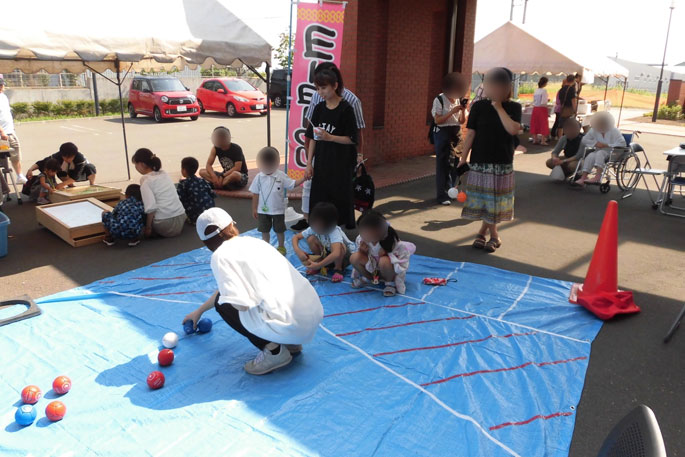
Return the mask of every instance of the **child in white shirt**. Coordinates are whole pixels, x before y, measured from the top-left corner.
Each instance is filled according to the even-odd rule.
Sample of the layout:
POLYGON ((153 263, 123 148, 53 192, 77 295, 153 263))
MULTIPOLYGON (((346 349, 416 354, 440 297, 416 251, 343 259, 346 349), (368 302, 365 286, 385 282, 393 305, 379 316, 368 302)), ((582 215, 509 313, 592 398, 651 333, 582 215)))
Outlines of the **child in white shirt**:
POLYGON ((252 210, 253 216, 258 222, 258 230, 262 235, 263 240, 270 244, 270 232, 273 227, 278 240, 278 250, 281 254, 286 255, 286 249, 284 245, 284 235, 286 228, 284 215, 286 210, 285 195, 284 191, 293 189, 304 182, 305 178, 294 180, 288 177, 283 171, 279 170, 280 155, 277 149, 272 147, 265 147, 258 152, 257 159, 257 164, 260 171, 248 189, 253 194, 252 201, 252 210))
POLYGON ((410 257, 417 250, 413 243, 401 241, 398 234, 389 224, 382 214, 374 210, 366 210, 358 220, 359 235, 356 240, 358 251, 352 255, 350 260, 354 268, 352 272, 352 288, 358 288, 372 280, 376 283, 380 277, 385 283, 384 296, 388 297, 393 296, 397 293, 404 294, 406 290, 405 279, 409 266, 410 257))
POLYGON ((306 274, 311 275, 321 273, 325 275, 327 267, 333 265, 334 271, 331 281, 336 283, 344 280, 344 270, 349 264, 350 255, 356 251, 356 247, 340 227, 336 225, 338 220, 338 213, 336 207, 330 203, 320 202, 310 211, 309 220, 310 227, 302 232, 295 235, 292 241, 294 251, 302 262, 307 267, 306 274), (306 240, 312 254, 308 254, 299 247, 299 242, 302 238, 306 240))
POLYGON ((302 351, 302 345, 312 340, 323 317, 323 309, 318 295, 308 280, 297 271, 288 260, 263 241, 250 237, 241 237, 230 215, 222 209, 214 207, 204 211, 197 220, 196 229, 199 237, 213 253, 211 257, 211 269, 218 286, 218 292, 197 309, 186 316, 182 322, 192 321, 195 329, 203 313, 214 308, 229 326, 248 339, 260 352, 255 359, 246 363, 244 368, 249 374, 262 375, 289 364, 293 355, 302 351))

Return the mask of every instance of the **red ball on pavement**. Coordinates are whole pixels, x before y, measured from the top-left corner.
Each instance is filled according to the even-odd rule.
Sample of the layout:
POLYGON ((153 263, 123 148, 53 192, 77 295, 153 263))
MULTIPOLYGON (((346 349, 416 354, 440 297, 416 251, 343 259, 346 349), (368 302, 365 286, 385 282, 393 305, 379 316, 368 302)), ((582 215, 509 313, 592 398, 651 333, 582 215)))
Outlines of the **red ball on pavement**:
POLYGON ((168 366, 172 364, 174 359, 174 352, 170 349, 164 349, 159 352, 158 357, 158 361, 160 366, 168 366))
POLYGON ((159 371, 153 371, 148 375, 147 379, 147 383, 150 388, 154 390, 161 388, 164 385, 165 379, 164 375, 159 371))
POLYGON ((63 375, 56 377, 52 384, 54 392, 60 395, 66 394, 71 388, 71 379, 66 376, 63 375))
POLYGON ((462 203, 466 201, 467 199, 467 195, 464 191, 458 193, 457 198, 458 202, 462 203))
POLYGON ((38 402, 42 396, 42 392, 41 392, 40 388, 34 385, 29 385, 24 388, 21 393, 21 398, 23 403, 30 404, 34 404, 38 402))
POLYGON ((60 401, 52 401, 47 405, 45 410, 46 416, 49 420, 54 422, 61 420, 65 416, 66 412, 66 408, 64 404, 60 401))

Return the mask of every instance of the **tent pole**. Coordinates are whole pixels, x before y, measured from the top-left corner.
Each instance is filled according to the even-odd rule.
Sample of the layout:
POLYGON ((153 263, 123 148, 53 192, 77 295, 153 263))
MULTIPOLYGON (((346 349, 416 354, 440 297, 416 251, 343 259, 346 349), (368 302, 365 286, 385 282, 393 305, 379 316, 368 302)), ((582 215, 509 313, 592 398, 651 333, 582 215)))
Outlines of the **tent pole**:
POLYGON ((267 146, 271 147, 271 109, 270 94, 269 96, 270 90, 270 77, 271 69, 269 64, 267 63, 265 68, 266 76, 266 82, 267 92, 266 96, 267 116, 267 146))
POLYGON ((288 60, 286 78, 286 118, 285 141, 285 173, 288 174, 289 141, 289 117, 290 107, 291 85, 291 73, 293 45, 292 40, 292 26, 293 6, 296 0, 291 0, 290 7, 289 27, 288 46, 288 60))
POLYGON ((128 150, 125 126, 124 113, 123 100, 121 87, 120 66, 120 62, 118 59, 114 62, 116 63, 117 79, 117 83, 120 105, 120 111, 122 128, 124 143, 126 162, 128 180, 132 179, 131 178, 128 150))
POLYGON ((603 101, 606 102, 607 95, 608 89, 608 87, 610 76, 607 76, 606 81, 605 88, 604 97, 603 101))
POLYGON ((624 102, 624 98, 627 85, 628 77, 625 77, 624 81, 624 85, 622 95, 621 102, 618 119, 617 124, 617 129, 619 125, 620 126, 621 115, 624 102))

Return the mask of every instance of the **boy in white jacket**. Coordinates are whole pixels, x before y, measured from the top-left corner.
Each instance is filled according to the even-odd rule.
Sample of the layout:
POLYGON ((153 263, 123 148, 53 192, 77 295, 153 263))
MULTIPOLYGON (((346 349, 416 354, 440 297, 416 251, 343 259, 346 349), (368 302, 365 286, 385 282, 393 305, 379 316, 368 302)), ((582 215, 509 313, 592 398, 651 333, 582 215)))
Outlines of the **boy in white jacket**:
POLYGON ((596 150, 586 155, 582 165, 582 176, 574 183, 581 187, 588 183, 599 183, 604 166, 609 158, 614 147, 625 147, 626 143, 625 139, 618 128, 614 127, 614 118, 609 112, 599 112, 592 117, 591 122, 591 130, 584 136, 581 147, 587 147, 596 148, 596 150), (592 179, 588 179, 589 174, 593 171, 593 168, 597 168, 597 173, 592 179))

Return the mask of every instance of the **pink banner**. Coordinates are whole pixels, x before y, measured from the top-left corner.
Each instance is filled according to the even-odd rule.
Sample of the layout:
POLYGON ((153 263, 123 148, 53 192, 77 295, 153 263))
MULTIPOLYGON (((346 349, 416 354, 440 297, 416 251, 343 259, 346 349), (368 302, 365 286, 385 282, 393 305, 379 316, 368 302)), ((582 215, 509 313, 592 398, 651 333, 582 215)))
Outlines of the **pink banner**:
POLYGON ((319 63, 330 61, 340 65, 344 17, 344 4, 315 3, 311 4, 299 3, 297 9, 297 28, 294 43, 288 139, 288 175, 295 179, 302 178, 306 167, 307 155, 305 148, 306 117, 311 97, 315 91, 314 80, 314 69, 319 63))

